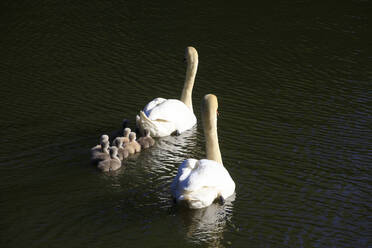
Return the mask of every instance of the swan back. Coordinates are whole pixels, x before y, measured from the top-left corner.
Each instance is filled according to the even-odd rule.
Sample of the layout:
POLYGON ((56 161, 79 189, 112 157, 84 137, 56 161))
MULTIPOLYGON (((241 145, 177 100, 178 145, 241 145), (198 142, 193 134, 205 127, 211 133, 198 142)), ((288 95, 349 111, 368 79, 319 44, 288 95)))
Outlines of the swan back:
POLYGON ((225 167, 221 164, 215 161, 206 159, 198 160, 192 159, 188 159, 183 162, 179 168, 178 173, 171 186, 173 196, 179 201, 186 201, 190 208, 201 208, 211 205, 216 198, 220 196, 224 198, 227 198, 233 194, 235 190, 235 184, 225 167))
POLYGON ((136 120, 137 124, 141 129, 142 134, 144 129, 149 129, 151 137, 162 137, 167 136, 177 130, 181 133, 189 129, 196 124, 197 120, 194 114, 185 104, 178 100, 174 99, 168 99, 168 100, 160 102, 152 108, 147 108, 146 112, 142 111, 140 113, 136 120))

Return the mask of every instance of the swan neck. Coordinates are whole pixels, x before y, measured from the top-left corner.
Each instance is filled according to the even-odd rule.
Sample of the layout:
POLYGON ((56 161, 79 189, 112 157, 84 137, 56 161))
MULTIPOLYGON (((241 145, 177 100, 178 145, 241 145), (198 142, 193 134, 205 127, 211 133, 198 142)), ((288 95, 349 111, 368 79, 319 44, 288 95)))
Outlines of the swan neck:
POLYGON ((189 107, 189 108, 193 113, 192 98, 192 92, 196 75, 198 64, 198 60, 196 59, 194 60, 189 62, 187 66, 185 82, 184 81, 184 85, 181 96, 181 100, 185 105, 189 107))
POLYGON ((222 164, 222 159, 220 150, 219 145, 217 129, 217 123, 216 114, 212 114, 210 117, 204 118, 205 120, 204 127, 204 131, 206 143, 206 157, 207 159, 215 161, 222 164))

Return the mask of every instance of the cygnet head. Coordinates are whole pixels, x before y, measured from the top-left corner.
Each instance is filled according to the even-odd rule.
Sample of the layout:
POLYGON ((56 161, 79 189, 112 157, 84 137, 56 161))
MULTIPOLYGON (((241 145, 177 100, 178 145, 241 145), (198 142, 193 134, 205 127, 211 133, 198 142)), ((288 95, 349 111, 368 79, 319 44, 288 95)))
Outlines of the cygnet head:
POLYGON ((131 132, 129 135, 129 139, 131 142, 136 140, 136 133, 135 132, 131 132))
POLYGON ((109 141, 107 140, 105 140, 101 142, 102 151, 103 150, 107 150, 109 147, 109 141))
POLYGON ((101 135, 100 140, 100 142, 107 141, 109 141, 109 136, 105 134, 103 135, 101 135))
POLYGON ((124 131, 123 135, 125 136, 123 137, 128 137, 131 132, 131 129, 129 128, 125 128, 124 131))
POLYGON ((115 138, 114 143, 113 141, 113 145, 117 147, 118 148, 122 147, 123 143, 123 140, 120 138, 115 138))
POLYGON ((113 159, 117 157, 118 153, 118 148, 114 146, 110 148, 110 157, 113 159))
POLYGON ((198 54, 195 48, 191 46, 190 46, 186 48, 185 53, 185 57, 184 59, 186 63, 187 61, 187 64, 193 64, 198 62, 198 54))

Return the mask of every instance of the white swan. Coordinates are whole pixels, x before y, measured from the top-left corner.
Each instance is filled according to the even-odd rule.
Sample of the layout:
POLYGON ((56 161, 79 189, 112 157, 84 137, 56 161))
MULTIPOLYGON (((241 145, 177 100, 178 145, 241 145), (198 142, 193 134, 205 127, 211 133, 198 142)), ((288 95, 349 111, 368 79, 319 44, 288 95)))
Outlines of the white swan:
POLYGON ((185 81, 180 100, 174 99, 155 98, 155 99, 148 103, 136 118, 136 124, 142 135, 145 128, 149 130, 152 137, 161 137, 168 136, 175 132, 180 133, 193 127, 197 123, 196 118, 193 112, 192 99, 192 92, 198 65, 198 54, 195 48, 191 47, 186 47, 185 59, 187 62, 187 68, 185 81))
POLYGON ((206 155, 207 159, 195 160, 197 159, 186 159, 180 166, 177 174, 171 185, 172 194, 177 202, 185 202, 189 208, 203 208, 210 205, 218 198, 223 200, 234 194, 235 188, 235 184, 229 173, 223 165, 218 141, 217 128, 217 109, 218 107, 217 96, 209 94, 204 97, 202 105, 202 114, 203 126, 206 143, 206 155))

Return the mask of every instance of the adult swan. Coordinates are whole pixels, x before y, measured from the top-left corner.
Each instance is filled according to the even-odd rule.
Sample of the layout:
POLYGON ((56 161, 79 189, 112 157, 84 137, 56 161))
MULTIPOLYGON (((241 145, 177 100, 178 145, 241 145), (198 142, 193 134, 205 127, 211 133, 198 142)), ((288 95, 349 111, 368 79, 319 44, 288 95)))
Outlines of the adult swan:
POLYGON ((217 96, 209 94, 204 97, 202 104, 202 115, 204 134, 206 142, 206 159, 197 160, 195 159, 186 159, 180 166, 177 174, 171 185, 172 194, 177 202, 185 202, 187 206, 194 209, 206 207, 210 205, 217 199, 223 200, 234 194, 235 188, 235 184, 229 173, 223 165, 218 141, 217 128, 217 109, 218 107, 217 96))
POLYGON ((136 124, 142 134, 144 129, 149 129, 151 137, 162 137, 171 135, 173 133, 177 133, 179 134, 193 127, 197 122, 193 111, 192 100, 192 92, 198 65, 198 54, 195 48, 191 47, 186 47, 185 59, 187 63, 187 68, 185 81, 180 100, 174 99, 155 98, 155 99, 148 103, 136 118, 136 124))

